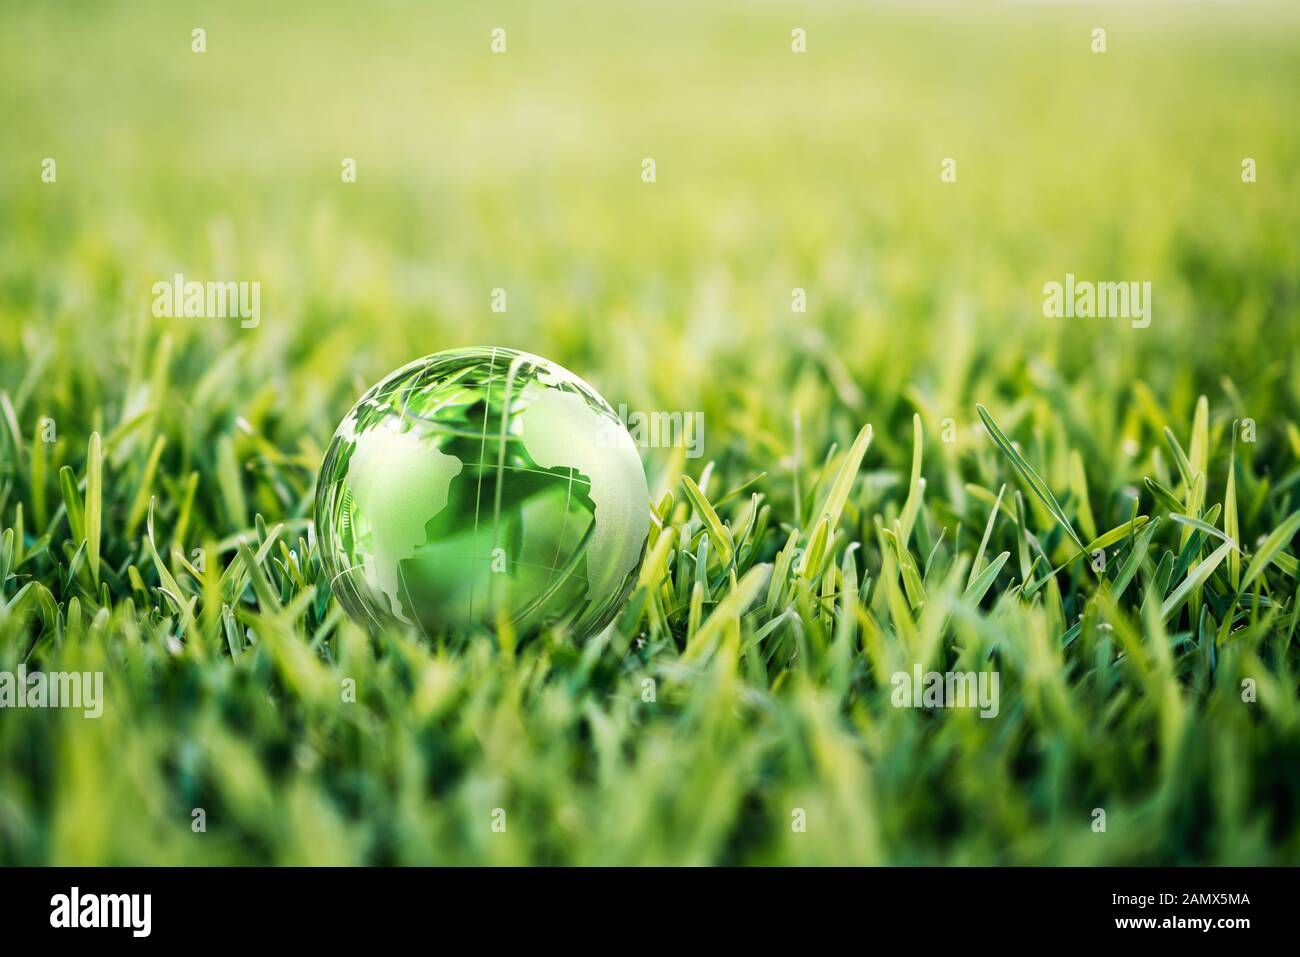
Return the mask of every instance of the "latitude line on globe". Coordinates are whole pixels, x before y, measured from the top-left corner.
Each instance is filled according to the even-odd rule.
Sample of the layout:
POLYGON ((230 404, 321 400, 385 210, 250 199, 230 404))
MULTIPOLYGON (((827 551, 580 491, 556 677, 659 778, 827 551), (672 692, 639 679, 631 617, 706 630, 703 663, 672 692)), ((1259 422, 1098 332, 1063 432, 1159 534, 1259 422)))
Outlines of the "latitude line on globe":
MULTIPOLYGON (((358 565, 350 564, 342 569, 330 579, 329 585, 332 591, 339 580, 345 575, 358 571, 364 571, 364 565, 358 565)), ((369 607, 364 602, 360 605, 377 627, 382 627, 382 623, 369 607)))
MULTIPOLYGON (((507 472, 513 472, 539 475, 551 478, 565 478, 565 476, 556 473, 567 467, 557 466, 551 469, 540 469, 508 464, 501 467, 507 472)), ((590 480, 584 477, 582 473, 575 470, 570 470, 576 473, 576 477, 570 475, 570 480, 582 488, 590 489, 591 485, 590 480)), ((468 466, 477 469, 496 468, 496 466, 483 462, 468 463, 468 466)))

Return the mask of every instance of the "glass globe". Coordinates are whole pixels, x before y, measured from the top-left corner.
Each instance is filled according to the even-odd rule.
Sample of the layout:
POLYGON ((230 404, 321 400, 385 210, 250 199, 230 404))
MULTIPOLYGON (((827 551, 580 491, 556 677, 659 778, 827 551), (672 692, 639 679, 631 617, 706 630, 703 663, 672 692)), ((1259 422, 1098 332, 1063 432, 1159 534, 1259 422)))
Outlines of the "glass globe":
POLYGON ((581 637, 598 632, 614 618, 637 578, 650 526, 649 490, 638 452, 626 428, 603 398, 580 378, 546 359, 502 347, 442 351, 399 368, 365 393, 339 425, 324 460, 317 488, 316 517, 323 564, 333 591, 352 617, 375 629, 397 623, 434 635, 510 623, 523 630, 560 623, 581 637))

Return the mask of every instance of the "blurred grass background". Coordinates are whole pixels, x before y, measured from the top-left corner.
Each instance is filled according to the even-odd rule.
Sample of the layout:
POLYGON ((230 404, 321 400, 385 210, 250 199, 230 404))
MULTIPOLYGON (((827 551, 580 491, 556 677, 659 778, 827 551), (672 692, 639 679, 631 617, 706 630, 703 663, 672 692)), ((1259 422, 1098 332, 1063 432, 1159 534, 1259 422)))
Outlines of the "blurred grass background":
MULTIPOLYGON (((230 654, 219 602, 191 642, 146 556, 139 502, 155 498, 161 551, 210 545, 226 565, 257 514, 305 538, 315 471, 331 430, 363 388, 412 357, 455 346, 497 343, 546 355, 590 380, 616 407, 704 411, 713 498, 757 475, 773 528, 752 559, 772 562, 791 528, 806 530, 823 458, 871 421, 875 436, 847 519, 864 577, 883 572, 871 516, 896 517, 909 490, 913 412, 925 424, 925 517, 968 562, 989 510, 968 483, 995 490, 1013 475, 973 427, 983 401, 1058 491, 1071 486, 1070 452, 1080 453, 1098 532, 1130 518, 1128 490, 1177 480, 1161 431, 1167 424, 1186 445, 1198 395, 1212 407, 1209 501, 1223 500, 1233 418, 1254 418, 1260 442, 1240 448, 1243 526, 1252 545, 1294 507, 1300 280, 1300 12, 1291 4, 1156 5, 548 4, 64 3, 0 3, 0 382, 8 402, 0 464, 0 528, 14 528, 28 562, 0 585, 5 602, 34 580, 51 596, 38 615, 33 591, 0 622, 4 662, 105 668, 109 703, 99 722, 55 712, 0 712, 0 861, 14 862, 1295 863, 1299 852, 1294 604, 1289 594, 1216 662, 1179 663, 1194 620, 1167 636, 1175 655, 1138 670, 1093 627, 1067 648, 1055 640, 1089 606, 1076 562, 1058 623, 1044 600, 921 626, 951 662, 1002 649, 1003 718, 892 711, 879 678, 893 654, 849 641, 858 664, 846 671, 815 645, 758 676, 745 649, 766 620, 746 620, 735 659, 682 663, 684 622, 645 619, 585 650, 552 636, 505 651, 495 642, 370 641, 333 616, 260 624, 252 650, 230 654), (116 577, 108 602, 78 568, 55 477, 65 464, 84 482, 90 432, 106 435, 104 554, 116 577), (153 318, 151 285, 174 275, 261 282, 262 324, 153 318), (1083 279, 1152 281, 1154 322, 1044 319, 1041 287, 1069 271, 1083 279), (1272 699, 1243 715, 1236 680, 1247 671, 1269 685, 1272 699), (361 707, 339 710, 338 675, 357 678, 361 707), (643 674, 665 683, 658 710, 638 702, 643 674), (60 438, 47 450, 31 440, 41 416, 53 417, 60 438), (1108 835, 1089 830, 1095 806, 1112 808, 1108 835), (506 835, 486 827, 495 806, 511 814, 506 835), (507 29, 507 53, 490 54, 490 29, 507 29), (1090 52, 1092 27, 1107 28, 1108 53, 1090 52), (800 835, 787 826, 796 805, 814 822, 800 835), (808 313, 790 312, 791 288, 807 289, 808 313), (790 53, 792 28, 807 29, 808 53, 790 53), (1259 182, 1240 182, 1244 156, 1259 162, 1259 182), (940 183, 942 158, 957 159, 958 182, 940 183), (490 312, 492 288, 508 291, 508 313, 490 312), (938 442, 943 418, 956 420, 958 442, 938 442), (191 832, 191 808, 203 806, 210 830, 191 832), (207 53, 190 52, 192 28, 207 30, 207 53), (343 158, 356 158, 358 182, 339 181, 343 158), (657 183, 640 182, 642 158, 656 159, 657 183), (42 158, 57 160, 58 182, 41 182, 42 158)), ((665 450, 645 452, 653 489, 675 489, 683 463, 665 450)), ((905 622, 882 621, 882 647, 911 641, 905 622)), ((1017 541, 1015 524, 997 530, 990 554, 1017 541)), ((250 585, 232 605, 265 614, 250 585)))

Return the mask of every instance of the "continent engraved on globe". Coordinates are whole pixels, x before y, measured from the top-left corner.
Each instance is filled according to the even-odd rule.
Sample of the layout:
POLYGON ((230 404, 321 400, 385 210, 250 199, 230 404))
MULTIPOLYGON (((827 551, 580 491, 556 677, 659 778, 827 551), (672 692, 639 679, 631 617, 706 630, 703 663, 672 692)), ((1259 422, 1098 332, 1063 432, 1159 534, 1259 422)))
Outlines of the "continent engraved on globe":
POLYGON ((401 433, 382 427, 357 435, 346 478, 357 508, 369 514, 374 530, 373 551, 365 560, 373 562, 375 576, 384 594, 388 597, 392 613, 405 622, 411 622, 401 611, 398 594, 399 562, 413 556, 417 547, 426 542, 424 526, 446 507, 451 482, 464 469, 460 460, 430 446, 416 431, 401 433))
POLYGON ((523 437, 525 448, 535 461, 544 468, 570 467, 588 479, 595 508, 592 540, 587 550, 588 597, 606 592, 639 563, 641 547, 632 537, 618 534, 620 529, 636 520, 637 516, 628 512, 640 504, 626 499, 623 490, 645 480, 634 444, 625 430, 615 433, 627 444, 612 451, 596 441, 606 423, 577 395, 548 388, 529 406, 524 418, 523 437))

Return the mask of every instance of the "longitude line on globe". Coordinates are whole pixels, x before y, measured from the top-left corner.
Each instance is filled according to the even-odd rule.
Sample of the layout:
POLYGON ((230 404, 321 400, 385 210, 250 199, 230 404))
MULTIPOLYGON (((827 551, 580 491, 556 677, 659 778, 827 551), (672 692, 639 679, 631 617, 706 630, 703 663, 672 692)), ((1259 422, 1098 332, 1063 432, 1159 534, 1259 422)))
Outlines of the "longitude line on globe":
MULTIPOLYGON (((490 356, 489 371, 486 384, 486 391, 476 489, 475 515, 471 545, 471 560, 477 559, 477 543, 478 539, 482 476, 486 453, 486 439, 492 382, 495 371, 495 360, 497 353, 497 347, 493 346, 490 356)), ((473 619, 474 599, 474 578, 470 576, 469 617, 473 619)))
MULTIPOLYGON (((411 613, 412 618, 416 620, 411 623, 419 626, 418 616, 416 610, 417 606, 409 591, 402 565, 399 560, 395 566, 401 589, 406 596, 407 606, 411 613)), ((404 420, 408 417, 412 390, 408 383, 403 395, 401 415, 404 420)))
POLYGON ((567 482, 565 508, 560 533, 557 540, 557 545, 551 565, 551 573, 547 581, 548 588, 559 570, 559 560, 567 531, 567 527, 572 494, 574 470, 570 468, 567 482))

